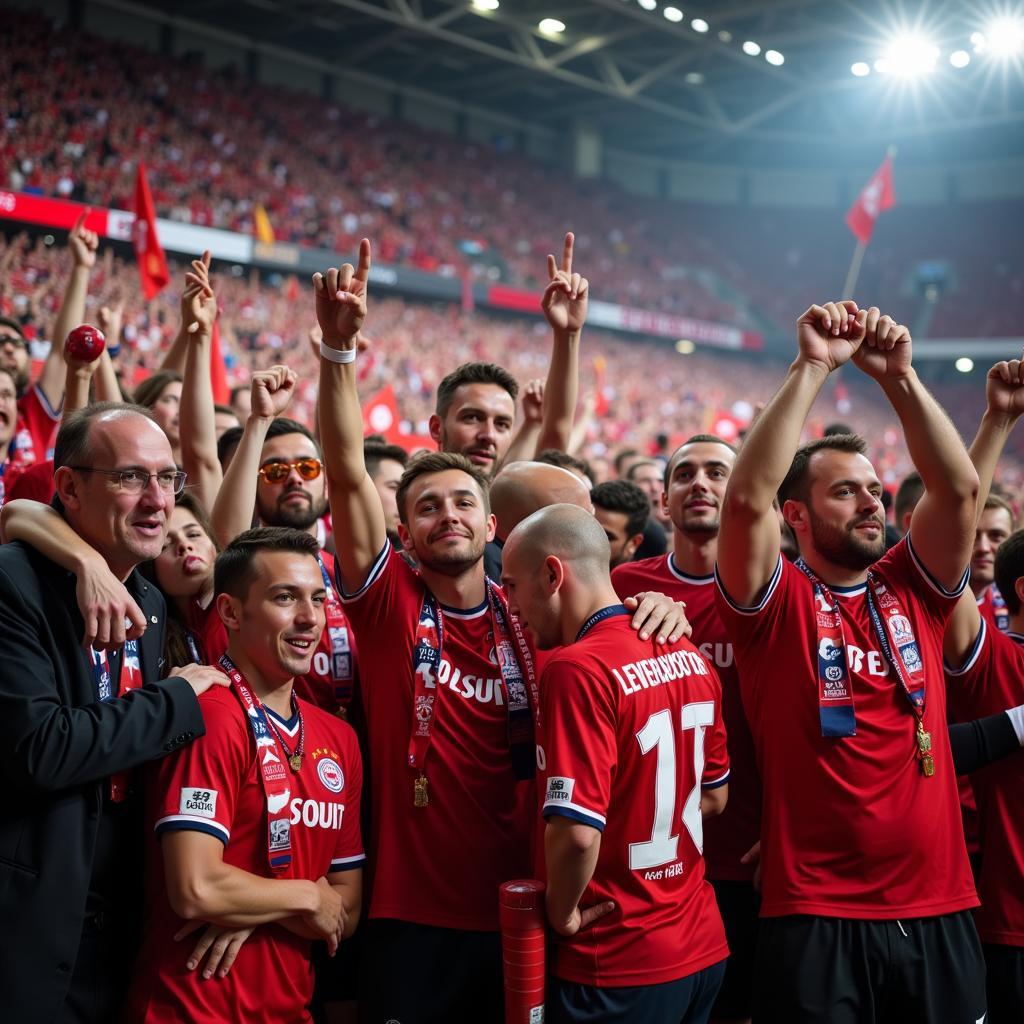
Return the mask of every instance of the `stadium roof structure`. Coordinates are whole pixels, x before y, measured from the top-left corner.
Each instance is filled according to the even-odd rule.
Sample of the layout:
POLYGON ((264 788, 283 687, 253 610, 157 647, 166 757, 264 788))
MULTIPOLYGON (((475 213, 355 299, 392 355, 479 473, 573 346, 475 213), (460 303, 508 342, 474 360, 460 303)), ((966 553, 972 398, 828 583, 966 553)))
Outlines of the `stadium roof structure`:
POLYGON ((946 153, 957 133, 970 131, 975 156, 1017 155, 1024 150, 1024 133, 1006 129, 1024 123, 1024 72, 1014 46, 994 48, 979 38, 1006 9, 1006 0, 960 0, 902 5, 891 0, 583 0, 172 0, 146 0, 123 7, 159 9, 173 22, 196 22, 268 52, 299 55, 326 70, 357 72, 522 121, 560 127, 577 118, 599 130, 605 145, 653 157, 768 164, 834 160, 858 137, 918 150, 926 160, 946 153), (850 73, 857 62, 867 71, 862 78, 850 73))

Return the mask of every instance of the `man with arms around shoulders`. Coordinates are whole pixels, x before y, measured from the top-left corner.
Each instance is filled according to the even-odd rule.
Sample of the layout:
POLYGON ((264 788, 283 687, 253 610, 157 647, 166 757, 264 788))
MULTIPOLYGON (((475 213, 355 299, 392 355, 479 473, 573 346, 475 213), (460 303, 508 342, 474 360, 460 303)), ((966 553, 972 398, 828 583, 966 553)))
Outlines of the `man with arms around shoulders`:
POLYGON ((731 636, 763 785, 761 922, 755 977, 754 1020, 839 1024, 976 1020, 985 1014, 984 965, 970 910, 977 903, 964 844, 948 730, 941 660, 942 631, 967 581, 979 478, 955 429, 912 370, 910 332, 874 308, 861 310, 850 300, 811 307, 797 320, 799 352, 778 392, 753 425, 732 471, 722 512, 717 570, 719 609, 731 636), (810 408, 830 373, 850 361, 878 382, 902 422, 909 452, 925 486, 907 538, 885 553, 881 485, 859 439, 851 434, 798 445, 810 408), (802 554, 797 564, 781 560, 776 494, 802 554), (938 960, 950 966, 943 972, 923 969, 938 960))
POLYGON ((226 677, 213 668, 190 665, 173 671, 161 663, 164 603, 161 595, 133 571, 140 562, 156 557, 163 545, 167 514, 185 478, 176 468, 167 438, 145 410, 119 404, 96 404, 70 416, 59 432, 55 453, 55 486, 64 518, 130 592, 131 621, 127 632, 123 612, 106 620, 100 629, 84 622, 78 610, 75 576, 17 541, 0 547, 0 713, 4 787, 9 796, 0 819, 3 882, 0 915, 8 935, 18 935, 0 960, 0 976, 10 1019, 106 1022, 115 1019, 125 987, 125 968, 138 941, 141 886, 141 803, 134 785, 132 770, 189 742, 205 730, 197 696, 226 677), (83 634, 95 647, 83 647, 83 634))
POLYGON ((636 636, 609 579, 609 545, 597 520, 575 505, 553 505, 530 516, 511 532, 505 550, 505 584, 510 606, 541 650, 551 651, 541 679, 543 743, 537 763, 545 786, 546 916, 557 935, 547 1006, 552 1021, 677 1021, 706 1024, 729 950, 712 889, 705 880, 702 857, 702 814, 718 814, 725 805, 729 770, 719 682, 712 667, 685 638, 664 648, 636 636))

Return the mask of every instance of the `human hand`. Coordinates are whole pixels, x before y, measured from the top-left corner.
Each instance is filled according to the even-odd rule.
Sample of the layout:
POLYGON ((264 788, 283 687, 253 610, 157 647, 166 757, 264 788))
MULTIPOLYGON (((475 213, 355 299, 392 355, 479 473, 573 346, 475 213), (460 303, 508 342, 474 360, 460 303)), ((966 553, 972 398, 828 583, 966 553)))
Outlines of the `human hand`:
POLYGON ((221 670, 213 666, 189 664, 184 666, 172 669, 169 673, 169 677, 177 677, 184 678, 193 689, 197 697, 202 695, 206 690, 215 685, 230 686, 230 680, 221 670))
POLYGON ((581 330, 586 320, 589 292, 589 281, 572 271, 574 234, 570 232, 565 237, 561 269, 557 265, 554 255, 548 254, 547 261, 549 281, 543 295, 541 305, 548 323, 556 333, 575 333, 581 330))
POLYGON ((755 868, 753 878, 753 885, 755 890, 760 891, 762 875, 761 868, 761 844, 759 839, 740 859, 740 863, 745 865, 754 864, 755 868))
POLYGON ((653 634, 657 633, 656 642, 660 644, 673 643, 681 638, 692 634, 692 628, 685 614, 685 602, 677 602, 658 592, 642 592, 634 596, 628 597, 622 602, 627 609, 634 612, 631 622, 631 627, 639 632, 639 638, 645 640, 653 634))
POLYGON ((850 360, 861 346, 864 336, 863 320, 857 316, 858 310, 857 304, 850 299, 819 305, 813 305, 797 320, 798 360, 824 368, 828 374, 850 360))
POLYGON ((211 257, 210 250, 205 250, 200 259, 191 261, 191 270, 186 273, 186 283, 182 293, 180 303, 182 323, 187 334, 193 336, 210 336, 217 316, 217 303, 215 294, 210 283, 209 272, 211 257))
POLYGON ((120 580, 110 570, 105 560, 99 558, 85 565, 77 574, 76 597, 84 623, 83 646, 98 651, 118 649, 127 641, 142 637, 147 625, 146 617, 120 580))
POLYGON ((324 876, 316 881, 319 899, 319 905, 315 911, 303 916, 303 920, 319 937, 327 942, 329 954, 333 956, 342 940, 347 916, 342 898, 339 892, 333 888, 324 876))
POLYGON ((581 930, 589 927, 601 918, 615 910, 616 904, 611 901, 606 901, 587 908, 575 907, 567 921, 550 921, 553 930, 564 936, 569 937, 573 936, 581 930))
POLYGON ((80 214, 68 237, 68 247, 76 268, 90 269, 95 266, 99 241, 98 233, 85 228, 85 222, 90 209, 85 209, 80 214))
POLYGON ((371 248, 369 240, 364 238, 360 243, 357 268, 346 262, 341 268, 331 268, 323 274, 317 273, 313 275, 317 320, 323 336, 323 340, 328 346, 340 349, 351 348, 363 324, 367 311, 367 286, 371 263, 371 248))
POLYGON ((124 298, 118 298, 115 302, 101 307, 98 312, 98 325, 106 339, 107 347, 116 349, 120 343, 120 338, 123 321, 124 305, 124 298))
POLYGON ((1024 358, 998 362, 992 366, 988 373, 986 381, 986 391, 987 411, 991 414, 1002 415, 1015 420, 1024 413, 1024 358))
POLYGON ((543 418, 543 407, 545 388, 545 381, 538 379, 529 380, 522 393, 521 400, 525 422, 540 424, 543 418))
POLYGON ((251 379, 251 415, 258 418, 272 419, 283 414, 293 397, 297 378, 297 373, 282 365, 276 365, 267 370, 254 372, 251 379))
POLYGON ((187 959, 186 966, 189 971, 195 971, 206 955, 207 961, 202 972, 203 978, 210 979, 216 974, 221 979, 228 974, 243 944, 254 933, 255 927, 234 929, 206 923, 202 921, 190 921, 174 935, 174 941, 179 941, 203 927, 203 932, 187 959))
POLYGON ((857 322, 863 324, 864 340, 852 360, 860 369, 878 381, 903 379, 911 369, 912 353, 912 339, 908 328, 895 322, 889 315, 881 315, 877 306, 858 312, 857 322))

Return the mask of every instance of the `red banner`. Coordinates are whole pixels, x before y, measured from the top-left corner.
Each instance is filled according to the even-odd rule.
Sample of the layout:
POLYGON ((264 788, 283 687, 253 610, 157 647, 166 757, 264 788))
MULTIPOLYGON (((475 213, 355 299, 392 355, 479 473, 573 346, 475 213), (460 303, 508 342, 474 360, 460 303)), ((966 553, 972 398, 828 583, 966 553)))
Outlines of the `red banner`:
POLYGON ((135 221, 133 233, 133 243, 139 266, 141 284, 144 298, 148 301, 157 295, 169 282, 170 278, 166 258, 157 235, 155 209, 147 180, 144 162, 139 160, 137 171, 135 201, 135 221))
POLYGON ((860 244, 866 246, 869 242, 877 219, 882 212, 893 207, 895 203, 892 170, 892 158, 887 156, 883 163, 864 187, 846 215, 846 223, 860 244))

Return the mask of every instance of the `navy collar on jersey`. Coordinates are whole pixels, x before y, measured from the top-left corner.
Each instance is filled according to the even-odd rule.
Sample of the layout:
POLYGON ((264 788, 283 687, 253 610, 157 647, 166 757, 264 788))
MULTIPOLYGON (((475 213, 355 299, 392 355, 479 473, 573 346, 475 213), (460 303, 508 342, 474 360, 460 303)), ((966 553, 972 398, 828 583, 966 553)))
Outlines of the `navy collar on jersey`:
POLYGON ((269 715, 285 730, 287 735, 293 734, 298 727, 299 721, 299 717, 297 709, 293 703, 293 714, 287 718, 283 717, 268 706, 264 704, 264 708, 269 715))
POLYGON ((616 616, 631 615, 622 603, 608 606, 597 611, 588 618, 581 627, 576 636, 575 642, 580 641, 592 628, 605 619, 616 616))
POLYGON ((866 592, 867 582, 850 586, 836 586, 829 584, 825 584, 828 590, 834 595, 838 597, 848 597, 857 595, 866 592))
POLYGON ((698 576, 689 574, 679 568, 674 559, 674 555, 671 551, 667 556, 667 565, 670 573, 680 580, 694 584, 709 584, 714 582, 714 572, 704 576, 698 576))
POLYGON ((446 616, 453 617, 459 619, 474 619, 487 612, 490 606, 486 594, 484 600, 479 604, 471 608, 457 608, 446 605, 440 602, 437 603, 446 616))

